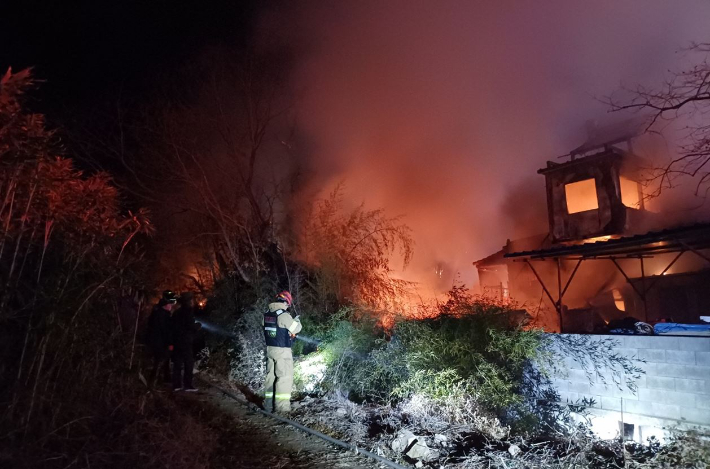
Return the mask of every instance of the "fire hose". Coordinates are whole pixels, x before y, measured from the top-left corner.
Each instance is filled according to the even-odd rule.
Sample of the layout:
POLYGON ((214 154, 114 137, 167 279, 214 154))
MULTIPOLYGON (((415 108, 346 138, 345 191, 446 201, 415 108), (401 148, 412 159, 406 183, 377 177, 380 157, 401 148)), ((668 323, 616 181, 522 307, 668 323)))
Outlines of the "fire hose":
POLYGON ((220 392, 241 404, 259 412, 264 415, 281 422, 292 426, 309 434, 317 437, 327 442, 354 452, 368 457, 378 462, 395 469, 408 469, 408 468, 369 451, 359 448, 352 444, 339 440, 307 427, 294 421, 266 411, 262 409, 250 406, 248 402, 233 393, 203 379, 199 380, 206 385, 220 392))

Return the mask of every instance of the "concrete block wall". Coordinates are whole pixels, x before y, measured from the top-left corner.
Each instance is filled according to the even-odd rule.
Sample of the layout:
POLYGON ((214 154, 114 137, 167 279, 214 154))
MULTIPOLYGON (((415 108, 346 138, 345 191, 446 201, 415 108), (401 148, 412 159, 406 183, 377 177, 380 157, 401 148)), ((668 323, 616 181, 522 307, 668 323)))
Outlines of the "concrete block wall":
MULTIPOLYGON (((634 382, 638 388, 634 393, 624 386, 620 390, 614 383, 614 379, 610 370, 601 370, 607 384, 594 377, 590 380, 582 365, 570 357, 564 358, 565 366, 560 374, 552 377, 562 402, 575 403, 585 398, 595 401, 590 410, 593 429, 602 436, 612 438, 618 436, 622 422, 626 424, 627 432, 633 431, 633 438, 640 442, 652 435, 662 439, 666 433, 663 429, 670 426, 687 427, 699 426, 710 427, 710 337, 648 336, 586 336, 595 339, 611 337, 615 342, 614 351, 634 361, 646 373, 634 382)), ((633 380, 631 376, 620 376, 622 382, 633 380)))

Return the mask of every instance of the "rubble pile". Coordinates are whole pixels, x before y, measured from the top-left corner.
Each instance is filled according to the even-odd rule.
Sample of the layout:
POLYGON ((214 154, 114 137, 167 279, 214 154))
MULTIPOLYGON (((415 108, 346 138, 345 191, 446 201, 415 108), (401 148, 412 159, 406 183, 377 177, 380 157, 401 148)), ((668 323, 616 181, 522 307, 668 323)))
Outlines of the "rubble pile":
MULTIPOLYGON (((430 417, 422 421, 398 408, 353 403, 342 397, 326 398, 307 397, 298 403, 290 418, 295 421, 404 465, 419 468, 456 469, 503 468, 599 468, 617 467, 640 468, 670 467, 661 462, 674 457, 674 451, 689 452, 687 445, 661 447, 657 441, 644 445, 628 442, 622 445, 618 440, 599 440, 582 428, 567 436, 507 436, 500 438, 479 431, 465 425, 432 424, 430 417)), ((700 462, 706 456, 710 457, 710 447, 700 438, 691 445, 700 462)), ((695 468, 707 466, 691 464, 683 467, 695 468)))

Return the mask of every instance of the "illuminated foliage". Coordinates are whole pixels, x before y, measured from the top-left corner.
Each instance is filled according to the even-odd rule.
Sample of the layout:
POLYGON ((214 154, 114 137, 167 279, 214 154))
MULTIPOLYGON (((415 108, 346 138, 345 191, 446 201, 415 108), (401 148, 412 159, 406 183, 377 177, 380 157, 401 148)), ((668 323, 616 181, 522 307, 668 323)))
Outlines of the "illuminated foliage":
POLYGON ((307 265, 315 269, 316 277, 314 284, 320 300, 325 301, 332 297, 340 304, 362 304, 372 308, 390 310, 396 309, 409 287, 410 283, 392 277, 391 257, 398 252, 405 267, 413 256, 413 241, 410 228, 398 218, 388 218, 382 210, 367 210, 362 204, 348 213, 344 208, 342 187, 338 186, 326 199, 319 201, 305 224, 299 243, 299 257, 303 258, 307 265))
POLYGON ((510 311, 504 306, 481 302, 459 286, 450 292, 449 301, 439 306, 439 317, 425 320, 399 320, 389 335, 369 321, 355 320, 347 311, 333 317, 329 325, 321 334, 324 341, 318 353, 322 354, 327 368, 322 382, 323 390, 344 389, 361 399, 383 402, 406 400, 416 395, 423 396, 440 405, 451 415, 458 413, 455 408, 475 402, 485 412, 498 412, 521 401, 519 393, 525 365, 537 356, 540 334, 535 331, 525 331, 517 324, 511 322, 510 311))

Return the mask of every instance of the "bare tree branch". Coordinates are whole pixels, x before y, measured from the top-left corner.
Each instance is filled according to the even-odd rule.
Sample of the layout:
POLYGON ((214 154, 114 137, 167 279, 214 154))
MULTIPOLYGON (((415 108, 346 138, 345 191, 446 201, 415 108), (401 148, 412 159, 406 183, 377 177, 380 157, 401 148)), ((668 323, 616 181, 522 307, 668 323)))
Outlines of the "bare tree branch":
POLYGON ((700 195, 707 191, 706 186, 710 181, 708 160, 710 162, 710 125, 707 121, 710 117, 710 65, 707 55, 710 51, 710 43, 692 43, 687 50, 694 54, 701 54, 701 59, 693 66, 687 70, 672 73, 671 77, 658 89, 650 89, 640 85, 633 89, 622 88, 623 98, 617 98, 612 95, 603 100, 610 108, 612 112, 631 110, 639 112, 650 111, 650 118, 646 130, 650 131, 660 121, 674 121, 680 119, 687 121, 684 127, 685 133, 678 147, 678 156, 670 160, 666 165, 653 168, 646 184, 657 186, 651 196, 659 195, 663 189, 672 187, 677 177, 697 178, 695 194, 700 195))

